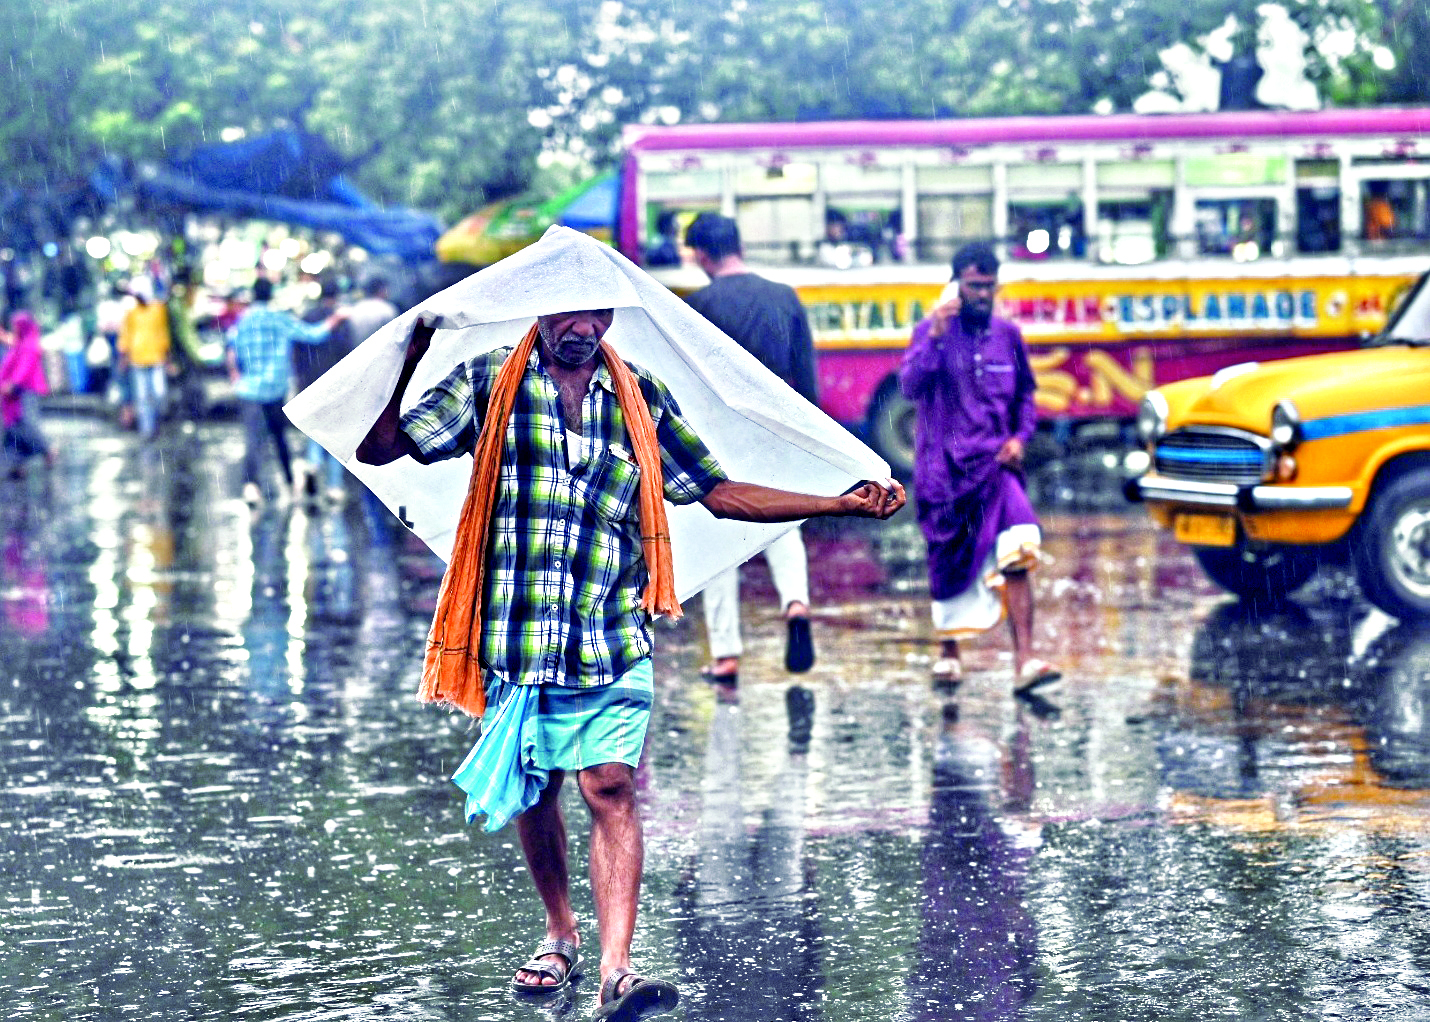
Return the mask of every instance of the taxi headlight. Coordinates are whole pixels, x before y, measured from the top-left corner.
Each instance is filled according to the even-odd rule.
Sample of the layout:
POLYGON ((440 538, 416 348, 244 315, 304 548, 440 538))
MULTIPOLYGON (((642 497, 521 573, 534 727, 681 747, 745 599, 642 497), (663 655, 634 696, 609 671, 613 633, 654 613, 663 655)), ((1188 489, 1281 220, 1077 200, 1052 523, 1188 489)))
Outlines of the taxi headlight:
POLYGON ((1302 430, 1300 416, 1294 404, 1288 399, 1283 399, 1274 407, 1271 418, 1270 438, 1280 448, 1288 450, 1298 445, 1302 439, 1302 430))
POLYGON ((1144 444, 1154 443, 1165 434, 1168 416, 1168 406, 1164 397, 1157 390, 1151 390, 1143 397, 1139 405, 1136 419, 1137 433, 1144 444))

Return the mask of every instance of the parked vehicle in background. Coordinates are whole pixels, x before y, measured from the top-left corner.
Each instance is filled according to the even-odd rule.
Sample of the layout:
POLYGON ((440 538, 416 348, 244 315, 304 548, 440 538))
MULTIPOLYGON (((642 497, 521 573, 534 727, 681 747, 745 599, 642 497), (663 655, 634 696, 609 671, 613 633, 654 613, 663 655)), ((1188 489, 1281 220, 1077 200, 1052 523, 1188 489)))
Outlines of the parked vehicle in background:
POLYGON ((965 241, 994 239, 1005 259, 997 313, 1018 322, 1030 346, 1042 414, 1063 436, 1090 424, 1131 423, 1140 399, 1151 388, 1242 362, 1349 349, 1384 327, 1387 311, 1424 265, 1418 255, 1430 233, 1430 109, 1295 112, 1261 111, 1187 115, 1132 115, 866 122, 633 126, 627 129, 615 236, 618 248, 677 291, 699 287, 704 279, 692 265, 649 266, 646 253, 668 245, 659 228, 711 209, 737 219, 750 261, 762 274, 794 286, 809 312, 818 354, 822 405, 835 419, 863 432, 902 471, 912 460, 912 417, 896 386, 895 373, 914 323, 926 313, 947 281, 952 252, 965 241))
POLYGON ((1129 495, 1145 502, 1154 521, 1190 546, 1209 577, 1243 598, 1270 599, 1293 592, 1326 562, 1350 562, 1368 600, 1388 613, 1401 618, 1430 618, 1430 288, 1422 276, 1383 334, 1363 350, 1232 366, 1211 376, 1175 382, 1146 394, 1137 421, 1152 461, 1151 471, 1129 484, 1129 495))

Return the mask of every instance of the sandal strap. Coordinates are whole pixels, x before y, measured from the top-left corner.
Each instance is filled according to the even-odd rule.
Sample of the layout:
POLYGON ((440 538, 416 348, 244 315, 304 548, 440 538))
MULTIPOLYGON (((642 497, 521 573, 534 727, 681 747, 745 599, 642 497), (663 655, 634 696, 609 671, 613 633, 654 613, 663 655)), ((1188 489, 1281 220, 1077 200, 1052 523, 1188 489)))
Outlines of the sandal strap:
POLYGON ((553 963, 534 958, 521 966, 519 971, 532 973, 541 976, 548 976, 559 982, 563 977, 568 974, 569 970, 564 970, 559 966, 553 963))
POLYGON ((600 993, 600 1004, 608 1004, 618 996, 617 990, 622 980, 628 977, 635 977, 635 982, 640 982, 642 978, 632 970, 624 967, 618 967, 608 975, 602 985, 600 993))
POLYGON ((578 947, 574 942, 561 938, 546 939, 538 945, 532 956, 533 960, 539 959, 544 956, 554 954, 559 955, 567 961, 567 973, 577 965, 579 956, 578 947))

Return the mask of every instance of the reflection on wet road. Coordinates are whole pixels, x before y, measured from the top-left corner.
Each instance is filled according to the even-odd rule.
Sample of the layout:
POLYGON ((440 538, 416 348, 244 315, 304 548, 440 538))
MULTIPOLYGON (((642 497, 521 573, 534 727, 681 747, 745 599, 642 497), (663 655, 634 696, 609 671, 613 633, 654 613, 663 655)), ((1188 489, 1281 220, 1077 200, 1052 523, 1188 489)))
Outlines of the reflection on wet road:
MULTIPOLYGON (((657 713, 640 781, 647 822, 647 871, 635 961, 682 984, 681 1018, 723 1020, 1422 1018, 1430 990, 1430 634, 1370 611, 1343 578, 1320 578, 1296 605, 1252 612, 1213 591, 1186 554, 1147 527, 1138 511, 1047 511, 1049 563, 1037 578, 1039 642, 1069 669, 1066 685, 1043 701, 1013 700, 1002 638, 968 649, 969 676, 954 702, 933 693, 921 542, 911 520, 809 527, 819 663, 800 683, 814 696, 811 718, 780 667, 782 634, 761 562, 746 570, 746 653, 738 702, 721 701, 696 675, 705 655, 698 614, 658 628, 657 713)), ((0 1008, 12 1019, 528 1019, 562 1014, 509 1001, 505 982, 542 928, 515 836, 467 829, 449 775, 475 737, 466 722, 412 700, 440 565, 401 535, 376 534, 356 499, 339 509, 248 508, 236 499, 240 441, 233 427, 214 424, 143 451, 101 423, 76 417, 51 424, 65 449, 53 476, 5 483, 0 498, 0 759, 4 783, 0 1008)), ((578 985, 570 1017, 586 1017, 596 996, 591 978, 578 985)), ((584 809, 573 799, 574 856, 585 862, 584 809)), ((594 939, 590 897, 578 883, 578 906, 594 939)))

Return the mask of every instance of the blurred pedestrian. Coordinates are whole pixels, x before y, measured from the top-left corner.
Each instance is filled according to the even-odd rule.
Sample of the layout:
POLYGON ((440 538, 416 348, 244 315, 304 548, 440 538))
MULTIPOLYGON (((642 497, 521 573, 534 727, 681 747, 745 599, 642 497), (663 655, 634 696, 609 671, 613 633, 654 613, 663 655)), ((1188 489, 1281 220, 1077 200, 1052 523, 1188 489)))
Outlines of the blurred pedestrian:
POLYGON ((340 309, 321 322, 306 324, 288 312, 271 308, 274 282, 262 277, 254 282, 252 303, 231 330, 227 354, 230 373, 240 405, 245 437, 243 498, 255 507, 265 499, 260 484, 265 432, 272 441, 286 488, 279 495, 292 494, 293 475, 282 406, 290 387, 293 343, 315 344, 328 338, 332 329, 345 317, 340 309))
POLYGON ((397 316, 399 310, 390 299, 388 281, 381 277, 373 277, 366 282, 363 289, 364 297, 350 307, 347 313, 351 331, 351 344, 355 347, 397 316))
MULTIPOLYGON (((380 276, 374 276, 364 284, 364 298, 349 307, 350 346, 354 348, 398 315, 398 307, 390 300, 388 280, 380 276)), ((396 520, 371 490, 364 486, 360 490, 360 498, 374 545, 391 544, 396 520)))
MULTIPOLYGON (((738 227, 733 219, 712 213, 701 213, 687 228, 686 243, 711 284, 689 296, 688 303, 812 404, 818 404, 812 335, 805 311, 792 287, 753 274, 745 265, 738 227)), ((787 622, 785 666, 793 674, 810 670, 815 658, 809 615, 809 590, 806 551, 798 527, 781 535, 763 551, 787 622)), ((702 673, 709 681, 736 685, 743 646, 740 632, 739 567, 732 567, 714 578, 703 591, 703 608, 712 661, 702 673)))
POLYGON ((0 340, 4 346, 4 354, 0 358, 0 416, 3 420, 4 432, 3 451, 5 472, 11 479, 23 476, 25 460, 42 455, 48 468, 56 457, 46 441, 40 426, 39 398, 50 393, 43 366, 39 326, 30 313, 22 310, 11 316, 11 331, 0 330, 0 340))
POLYGON ((118 345, 121 370, 128 372, 138 430, 143 439, 150 440, 156 435, 166 389, 166 375, 172 340, 171 326, 167 304, 156 301, 154 285, 147 276, 137 276, 130 281, 129 292, 138 303, 125 315, 121 328, 118 345))
POLYGON ((917 414, 915 476, 917 517, 926 538, 934 623, 942 645, 932 673, 935 684, 954 688, 964 677, 957 640, 992 629, 1006 614, 1012 637, 1016 692, 1025 692, 1060 679, 1060 670, 1033 654, 1033 601, 1028 571, 1041 559, 1039 523, 1023 488, 1023 451, 1036 426, 1035 382, 1022 336, 1016 324, 992 315, 999 262, 990 245, 974 242, 959 249, 953 260, 953 285, 949 300, 916 326, 899 374, 902 393, 915 404, 917 414))
MULTIPOLYGON (((301 344, 293 347, 292 354, 295 386, 298 391, 304 390, 346 356, 353 347, 352 322, 351 317, 336 324, 325 339, 315 344, 301 344)), ((306 455, 300 471, 295 471, 295 485, 304 500, 315 503, 322 494, 335 503, 345 497, 344 479, 345 471, 341 462, 310 437, 306 446, 306 455)), ((341 293, 336 279, 328 278, 321 282, 319 300, 302 316, 306 323, 324 322, 338 310, 341 293)))

